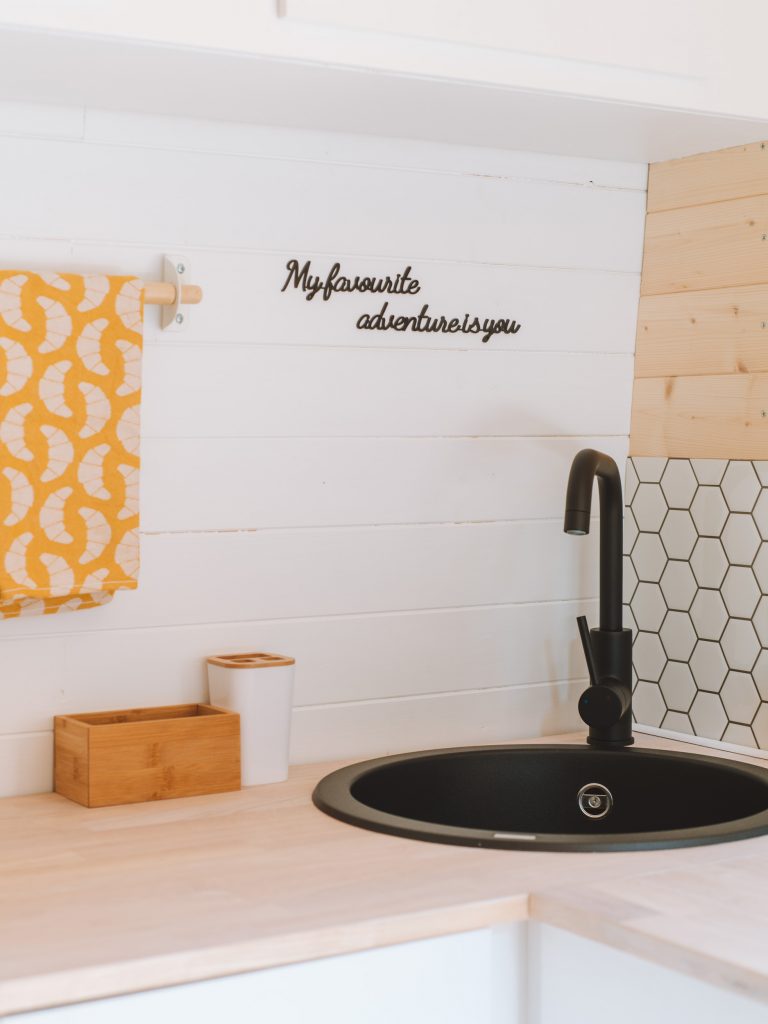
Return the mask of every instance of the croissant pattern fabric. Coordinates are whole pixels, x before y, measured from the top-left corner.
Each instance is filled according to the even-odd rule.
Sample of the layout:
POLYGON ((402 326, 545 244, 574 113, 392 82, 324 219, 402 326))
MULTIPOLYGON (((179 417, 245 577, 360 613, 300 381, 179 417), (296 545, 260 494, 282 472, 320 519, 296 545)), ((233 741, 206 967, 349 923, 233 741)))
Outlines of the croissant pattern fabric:
POLYGON ((142 283, 131 277, 0 271, 0 618, 93 607, 109 601, 115 589, 136 588, 139 563, 138 510, 139 432, 143 311, 142 283))

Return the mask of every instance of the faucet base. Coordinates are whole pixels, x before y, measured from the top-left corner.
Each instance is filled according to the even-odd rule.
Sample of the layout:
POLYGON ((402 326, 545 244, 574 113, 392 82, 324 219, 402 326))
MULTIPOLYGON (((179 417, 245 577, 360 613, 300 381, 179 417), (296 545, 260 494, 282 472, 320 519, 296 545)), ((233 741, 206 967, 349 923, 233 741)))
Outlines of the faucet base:
POLYGON ((636 739, 632 736, 628 739, 615 741, 603 740, 588 735, 587 739, 587 743, 597 749, 608 749, 615 750, 630 746, 634 744, 636 739))
POLYGON ((597 628, 590 631, 591 641, 598 672, 598 679, 611 678, 623 688, 626 688, 627 699, 626 704, 627 709, 613 725, 602 727, 590 726, 588 742, 592 746, 610 749, 627 746, 633 744, 632 727, 631 694, 632 688, 632 630, 628 628, 617 630, 605 630, 597 628))

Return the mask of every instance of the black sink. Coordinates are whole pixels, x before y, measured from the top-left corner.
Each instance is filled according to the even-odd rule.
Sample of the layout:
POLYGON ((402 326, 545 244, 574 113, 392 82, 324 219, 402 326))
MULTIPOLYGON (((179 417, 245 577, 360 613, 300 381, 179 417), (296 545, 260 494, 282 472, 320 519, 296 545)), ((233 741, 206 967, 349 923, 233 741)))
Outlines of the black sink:
POLYGON ((329 815, 361 828, 439 843, 496 848, 559 851, 621 851, 708 844, 748 838, 768 833, 768 769, 720 758, 692 754, 630 748, 609 750, 573 745, 479 747, 410 753, 368 761, 337 770, 319 782, 312 797, 316 806, 329 815))

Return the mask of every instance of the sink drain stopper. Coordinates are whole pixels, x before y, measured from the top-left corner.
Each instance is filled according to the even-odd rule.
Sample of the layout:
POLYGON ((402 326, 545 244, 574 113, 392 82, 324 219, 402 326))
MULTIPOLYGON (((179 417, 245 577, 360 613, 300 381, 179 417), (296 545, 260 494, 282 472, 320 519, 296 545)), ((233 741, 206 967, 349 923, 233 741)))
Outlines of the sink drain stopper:
POLYGON ((613 806, 613 796, 607 787, 599 783, 587 783, 578 791, 577 798, 579 808, 584 815, 594 820, 602 819, 609 814, 613 806))

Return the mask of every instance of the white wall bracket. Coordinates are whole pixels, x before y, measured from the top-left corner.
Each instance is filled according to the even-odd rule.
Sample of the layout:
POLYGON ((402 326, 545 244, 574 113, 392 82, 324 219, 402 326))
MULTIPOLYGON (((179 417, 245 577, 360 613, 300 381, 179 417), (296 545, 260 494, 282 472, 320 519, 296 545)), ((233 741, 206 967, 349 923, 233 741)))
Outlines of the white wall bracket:
POLYGON ((183 288, 185 281, 190 280, 189 264, 184 257, 177 255, 165 254, 163 258, 163 281, 173 286, 175 291, 172 304, 161 306, 161 329, 165 331, 179 331, 186 325, 189 315, 189 308, 182 309, 183 288))

